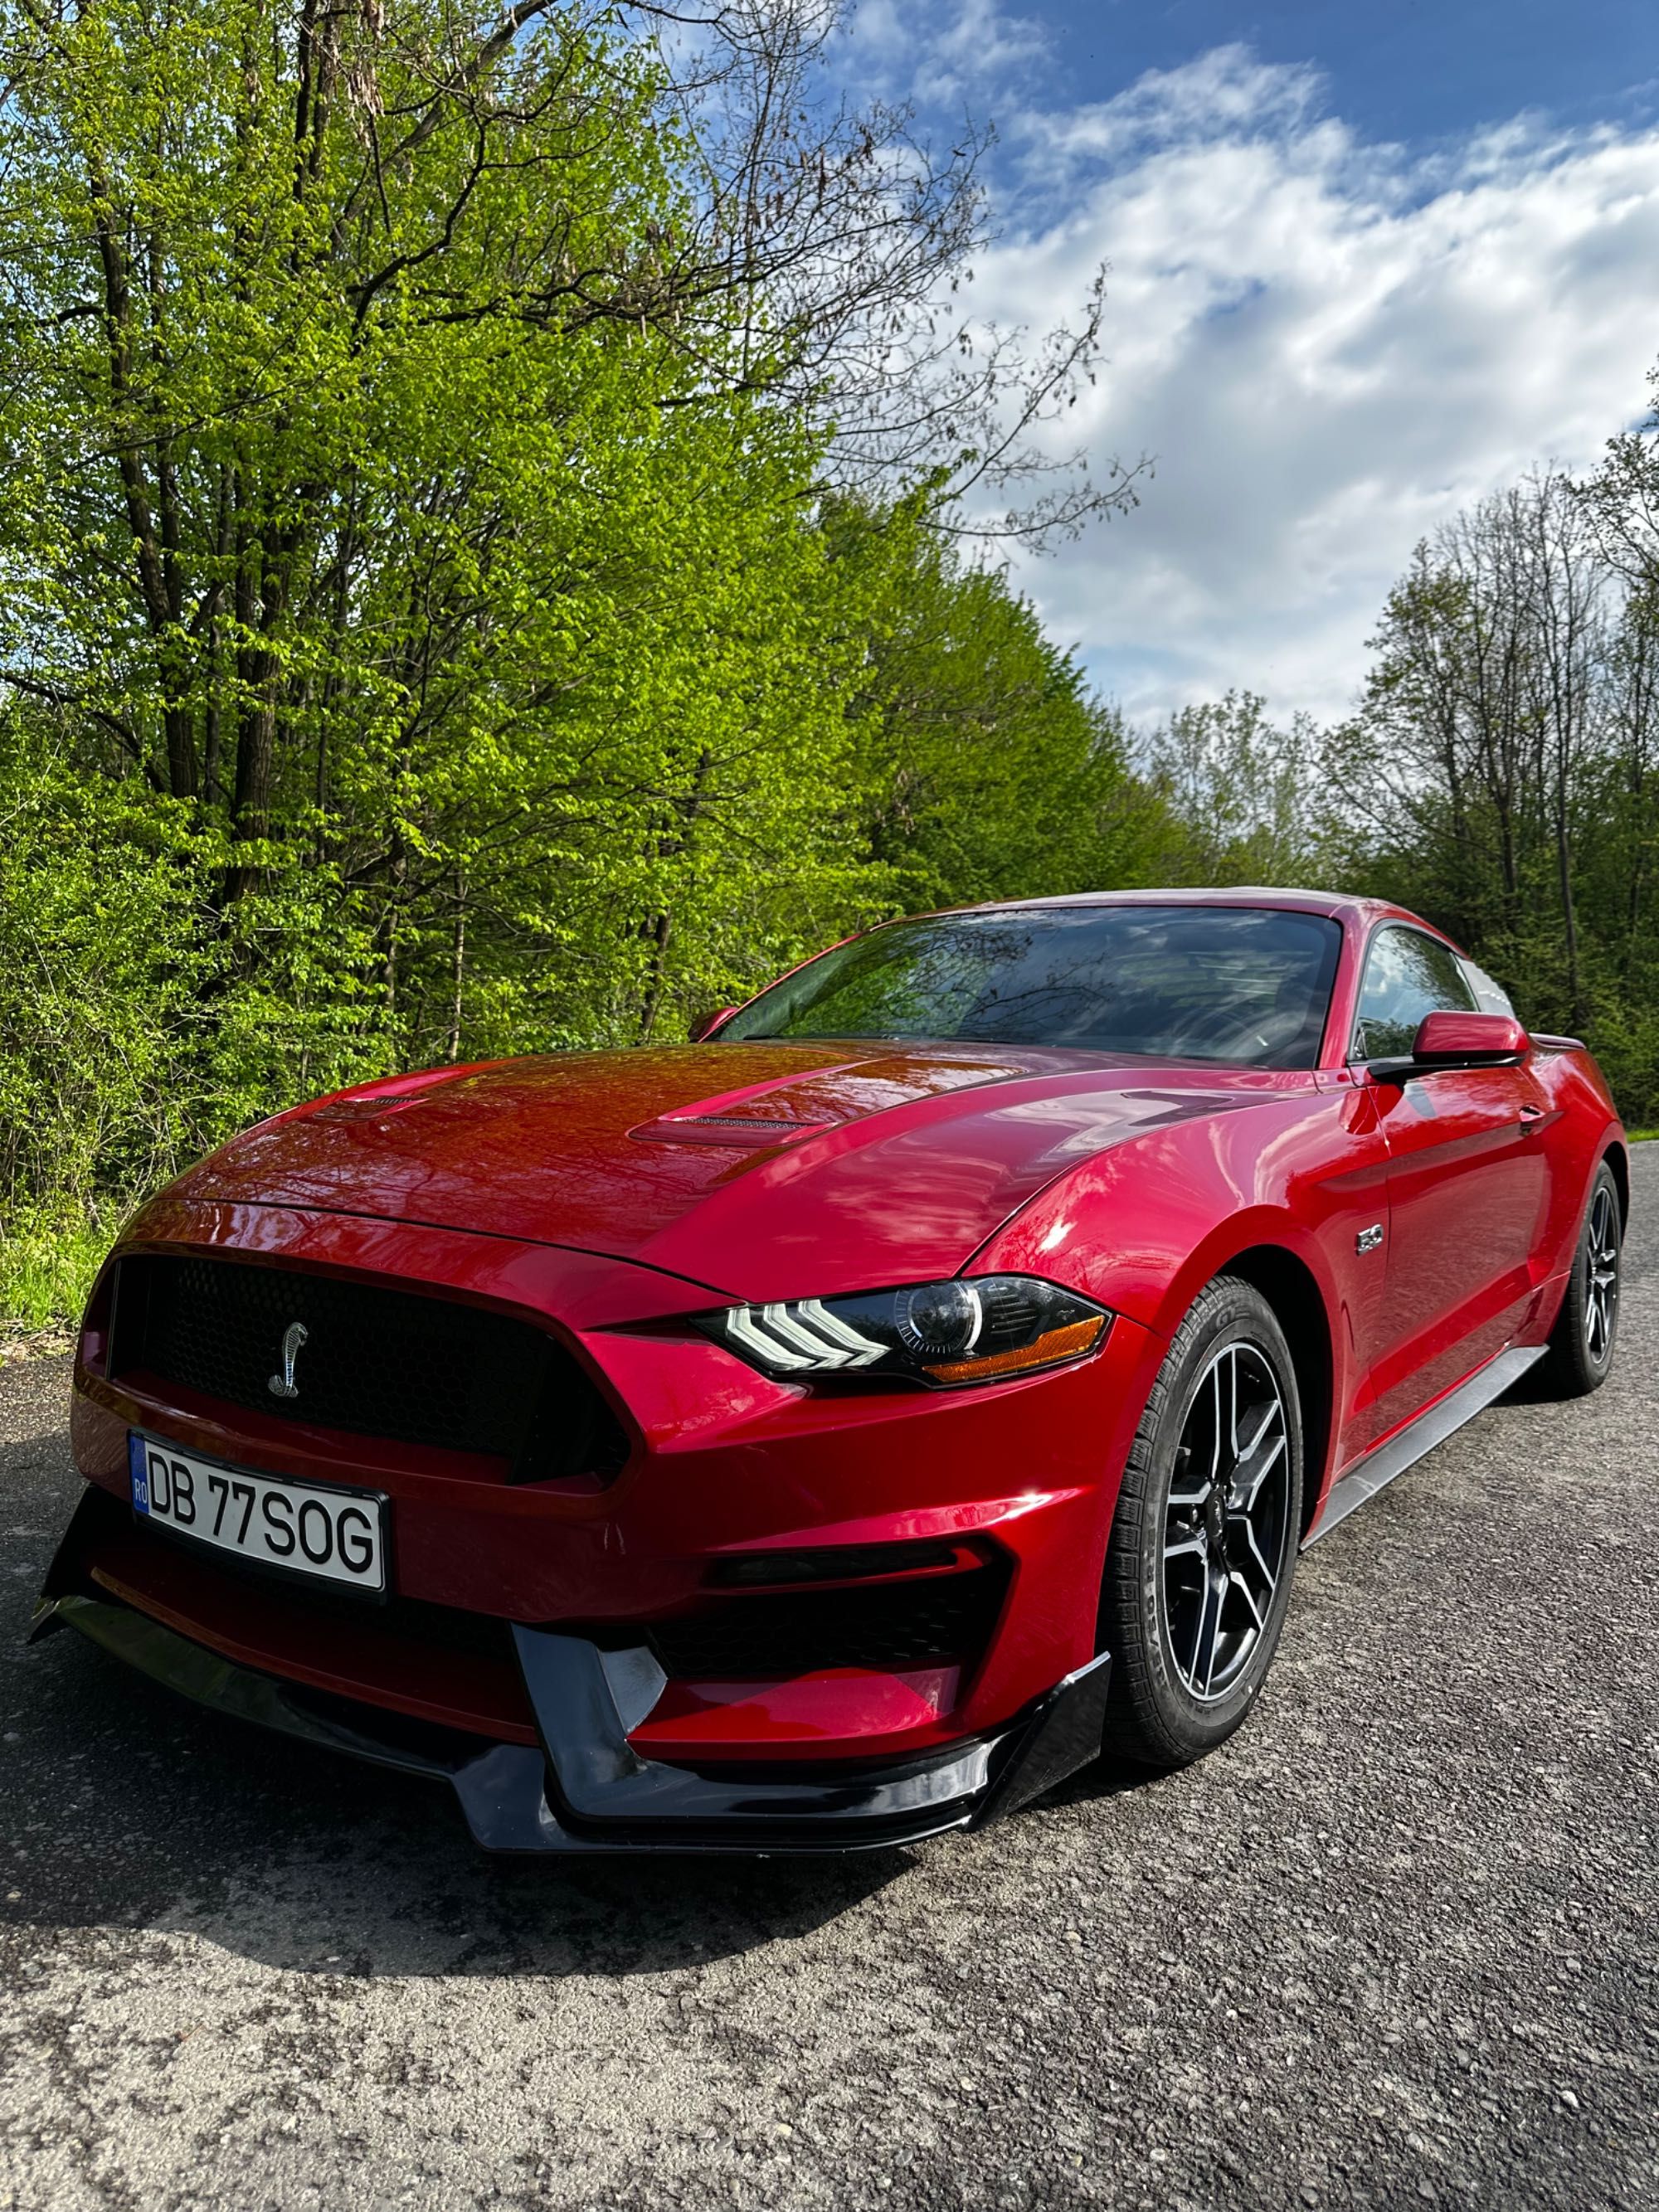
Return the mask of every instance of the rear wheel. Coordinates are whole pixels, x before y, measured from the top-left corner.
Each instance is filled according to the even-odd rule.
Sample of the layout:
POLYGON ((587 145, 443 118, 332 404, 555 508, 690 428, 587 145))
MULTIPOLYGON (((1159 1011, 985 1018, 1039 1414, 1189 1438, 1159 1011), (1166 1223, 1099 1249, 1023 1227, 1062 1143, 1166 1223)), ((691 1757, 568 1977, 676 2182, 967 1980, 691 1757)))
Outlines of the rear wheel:
POLYGON ((1540 1395, 1565 1398, 1585 1395, 1599 1387, 1609 1373, 1617 1335, 1623 1223, 1617 1185, 1612 1170, 1604 1162, 1597 1170, 1565 1294, 1545 1356, 1536 1370, 1540 1395))
POLYGON ((1113 1662, 1105 1749, 1142 1763, 1169 1769, 1188 1763, 1225 1740, 1242 1723, 1271 1665, 1288 1601, 1300 1526, 1302 1431, 1294 1370, 1282 1330, 1267 1303, 1248 1283, 1222 1276, 1200 1293, 1172 1342, 1130 1451, 1114 1522, 1103 1595, 1102 1635, 1113 1662))

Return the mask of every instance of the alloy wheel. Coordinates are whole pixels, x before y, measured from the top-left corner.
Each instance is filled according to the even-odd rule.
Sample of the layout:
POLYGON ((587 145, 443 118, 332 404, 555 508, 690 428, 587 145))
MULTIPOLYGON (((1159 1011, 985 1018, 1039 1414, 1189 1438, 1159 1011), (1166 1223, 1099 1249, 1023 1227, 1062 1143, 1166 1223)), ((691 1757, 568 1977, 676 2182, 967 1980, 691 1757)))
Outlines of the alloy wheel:
POLYGON ((1589 1221, 1585 1250, 1586 1275, 1583 1323, 1586 1352, 1598 1369, 1610 1356, 1618 1310, 1620 1255, 1620 1225, 1615 1195, 1604 1182, 1595 1192, 1589 1221))
POLYGON ((1218 1702, 1235 1689, 1267 1630, 1285 1565, 1290 1534, 1288 1430, 1284 1399, 1272 1364, 1262 1349, 1246 1340, 1221 1346, 1205 1369, 1188 1404, 1165 1507, 1161 1591, 1164 1627, 1171 1662, 1187 1693, 1202 1704, 1218 1702))

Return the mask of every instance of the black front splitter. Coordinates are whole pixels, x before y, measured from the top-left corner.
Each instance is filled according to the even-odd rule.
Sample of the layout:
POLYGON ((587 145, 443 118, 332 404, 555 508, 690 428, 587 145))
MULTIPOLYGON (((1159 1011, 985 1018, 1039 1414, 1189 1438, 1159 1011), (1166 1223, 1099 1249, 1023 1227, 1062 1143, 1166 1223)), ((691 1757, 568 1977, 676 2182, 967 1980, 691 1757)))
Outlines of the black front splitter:
POLYGON ((67 1537, 47 1580, 31 1636, 70 1626, 146 1675, 207 1708, 387 1767, 450 1784, 477 1842, 489 1851, 522 1854, 823 1853, 891 1847, 983 1824, 1029 1802, 1099 1753, 1110 1663, 1105 1654, 1061 1681, 1006 1728, 902 1764, 820 1767, 804 1777, 775 1765, 762 1776, 703 1772, 641 1756, 628 1741, 626 1667, 586 1638, 515 1626, 512 1632, 542 1746, 513 1745, 404 1717, 366 1702, 321 1692, 235 1663, 106 1594, 87 1574, 67 1537))

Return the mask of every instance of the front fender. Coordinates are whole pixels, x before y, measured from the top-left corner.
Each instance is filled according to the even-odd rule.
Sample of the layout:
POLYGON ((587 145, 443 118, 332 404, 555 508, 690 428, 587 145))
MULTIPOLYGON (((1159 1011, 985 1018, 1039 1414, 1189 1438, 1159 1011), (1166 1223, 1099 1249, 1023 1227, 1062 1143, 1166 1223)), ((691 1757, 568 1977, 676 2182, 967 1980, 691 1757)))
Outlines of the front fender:
POLYGON ((1328 1327, 1333 1404, 1331 1445, 1343 1450, 1363 1415, 1357 1408, 1381 1311, 1384 1273, 1356 1250, 1358 1234, 1386 1218, 1387 1149, 1367 1091, 1343 1082, 1277 1099, 1258 1109, 1149 1132, 1087 1158, 1040 1193, 975 1255, 975 1272, 994 1269, 1045 1275, 1097 1299, 1167 1341, 1203 1286, 1244 1254, 1264 1247, 1291 1255, 1312 1281, 1328 1327))

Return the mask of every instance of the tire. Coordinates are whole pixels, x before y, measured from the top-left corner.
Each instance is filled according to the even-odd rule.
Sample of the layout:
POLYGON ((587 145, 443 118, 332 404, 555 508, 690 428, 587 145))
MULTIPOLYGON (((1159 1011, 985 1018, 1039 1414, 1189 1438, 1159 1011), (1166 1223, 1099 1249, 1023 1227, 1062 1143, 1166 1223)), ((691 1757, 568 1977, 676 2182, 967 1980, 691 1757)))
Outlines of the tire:
POLYGON ((1620 1283, 1623 1222, 1617 1182, 1604 1161, 1594 1178, 1566 1289, 1544 1358, 1536 1368, 1537 1396, 1565 1400, 1587 1395, 1600 1387, 1609 1373, 1616 1345, 1620 1283))
POLYGON ((1200 1292, 1170 1344, 1128 1455, 1109 1544, 1101 1607, 1101 1645, 1113 1656, 1103 1748, 1107 1753, 1167 1771, 1189 1763, 1228 1739, 1244 1720, 1272 1664, 1289 1598, 1300 1529, 1304 1442, 1294 1368, 1284 1334, 1270 1306, 1249 1284, 1223 1275, 1200 1292), (1250 1511, 1237 1507, 1253 1480, 1250 1511))

